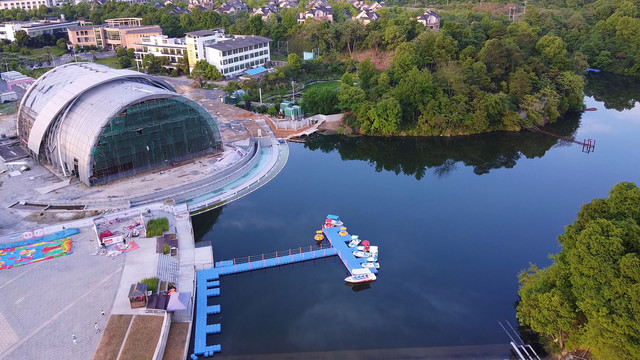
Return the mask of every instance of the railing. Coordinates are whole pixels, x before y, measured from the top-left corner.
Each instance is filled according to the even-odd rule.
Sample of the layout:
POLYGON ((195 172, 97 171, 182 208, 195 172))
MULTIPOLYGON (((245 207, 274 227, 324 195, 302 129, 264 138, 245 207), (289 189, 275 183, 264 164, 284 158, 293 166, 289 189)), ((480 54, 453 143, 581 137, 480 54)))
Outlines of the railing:
POLYGON ((281 257, 285 257, 300 254, 317 250, 328 249, 333 247, 330 245, 321 244, 316 246, 302 247, 281 251, 277 251, 270 253, 244 257, 240 258, 235 258, 228 261, 233 261, 233 265, 235 265, 252 262, 253 261, 261 261, 281 257))

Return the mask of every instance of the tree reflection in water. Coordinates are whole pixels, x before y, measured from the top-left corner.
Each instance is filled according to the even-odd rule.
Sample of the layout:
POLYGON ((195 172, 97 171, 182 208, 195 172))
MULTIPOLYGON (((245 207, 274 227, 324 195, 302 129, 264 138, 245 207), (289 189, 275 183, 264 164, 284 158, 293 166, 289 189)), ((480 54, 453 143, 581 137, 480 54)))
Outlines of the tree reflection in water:
MULTIPOLYGON (((343 160, 359 160, 368 161, 377 172, 386 171, 413 176, 419 180, 424 177, 428 169, 433 169, 433 173, 439 177, 445 176, 456 169, 458 162, 473 168, 476 175, 488 174, 492 169, 513 168, 521 157, 532 159, 542 157, 552 146, 566 146, 568 143, 548 135, 526 131, 519 132, 498 132, 478 135, 454 137, 349 137, 337 135, 311 137, 305 143, 305 148, 327 152, 337 150, 343 160)), ((579 126, 580 114, 570 114, 564 118, 545 127, 546 131, 567 137, 573 137, 579 126)))

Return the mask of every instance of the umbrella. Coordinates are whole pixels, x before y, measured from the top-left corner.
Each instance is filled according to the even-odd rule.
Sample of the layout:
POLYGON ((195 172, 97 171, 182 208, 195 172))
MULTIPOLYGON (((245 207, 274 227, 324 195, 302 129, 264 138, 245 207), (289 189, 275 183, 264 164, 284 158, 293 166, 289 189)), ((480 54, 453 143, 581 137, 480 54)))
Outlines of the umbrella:
POLYGON ((172 311, 187 310, 190 299, 190 292, 173 292, 170 297, 167 306, 167 311, 172 311))
POLYGON ((369 251, 369 241, 367 240, 363 240, 361 244, 364 246, 365 251, 369 251))

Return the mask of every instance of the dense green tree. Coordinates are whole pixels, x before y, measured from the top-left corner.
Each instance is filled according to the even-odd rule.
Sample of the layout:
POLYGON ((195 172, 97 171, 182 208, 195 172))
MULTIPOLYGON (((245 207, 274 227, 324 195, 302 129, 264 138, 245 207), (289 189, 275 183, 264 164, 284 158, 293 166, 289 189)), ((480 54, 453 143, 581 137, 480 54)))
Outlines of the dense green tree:
POLYGON ((392 97, 387 97, 379 102, 368 111, 368 116, 372 122, 370 130, 373 134, 388 135, 395 133, 398 129, 401 120, 402 112, 399 101, 392 97))
POLYGON ((159 59, 157 58, 152 54, 146 54, 143 58, 142 62, 142 66, 147 72, 151 74, 155 74, 159 72, 161 67, 159 59))
POLYGON ((67 50, 67 40, 63 38, 57 40, 56 45, 60 50, 67 50))
POLYGON ((123 57, 118 57, 117 64, 119 66, 117 67, 122 69, 131 67, 131 60, 130 58, 126 56, 121 56, 123 57))
POLYGON ((302 98, 302 107, 304 112, 310 114, 322 114, 327 115, 337 113, 338 99, 336 90, 325 87, 312 87, 304 92, 302 98))
POLYGON ((361 104, 366 100, 366 96, 364 91, 360 88, 356 86, 341 85, 339 89, 337 94, 338 102, 338 108, 342 111, 349 111, 357 114, 361 104))
POLYGON ((634 183, 619 183, 612 188, 608 198, 594 200, 583 206, 576 220, 557 240, 564 246, 559 254, 553 257, 554 263, 547 269, 538 269, 534 267, 520 275, 520 301, 517 307, 517 315, 521 323, 548 337, 549 343, 557 342, 558 350, 582 348, 588 348, 598 359, 640 359, 640 346, 637 338, 640 333, 640 322, 637 317, 640 312, 640 228, 640 190, 634 183))
POLYGON ((30 36, 23 30, 19 30, 15 32, 15 40, 18 45, 18 46, 23 47, 27 45, 30 40, 30 36))
POLYGON ((288 56, 285 68, 285 72, 287 72, 290 76, 294 76, 300 73, 301 71, 301 61, 298 55, 294 53, 292 53, 288 56))

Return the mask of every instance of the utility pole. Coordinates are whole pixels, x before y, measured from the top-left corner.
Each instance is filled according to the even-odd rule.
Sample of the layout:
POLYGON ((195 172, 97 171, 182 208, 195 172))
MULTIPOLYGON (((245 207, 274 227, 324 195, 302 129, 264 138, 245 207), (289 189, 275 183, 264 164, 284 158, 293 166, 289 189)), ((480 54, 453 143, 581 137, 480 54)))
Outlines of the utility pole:
POLYGON ((292 86, 292 89, 293 93, 292 97, 292 101, 295 102, 295 92, 294 81, 291 82, 292 86))
POLYGON ((260 87, 259 89, 260 103, 264 102, 262 100, 262 92, 260 87))

